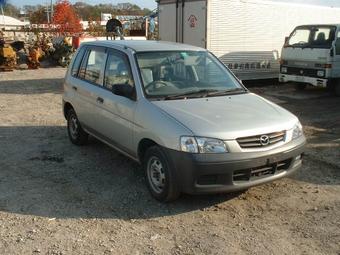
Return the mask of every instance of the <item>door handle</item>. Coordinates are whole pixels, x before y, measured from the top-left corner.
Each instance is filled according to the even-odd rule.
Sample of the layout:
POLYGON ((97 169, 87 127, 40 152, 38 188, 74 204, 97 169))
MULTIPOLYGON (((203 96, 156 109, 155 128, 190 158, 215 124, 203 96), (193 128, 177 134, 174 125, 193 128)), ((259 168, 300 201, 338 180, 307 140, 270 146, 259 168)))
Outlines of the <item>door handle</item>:
POLYGON ((77 87, 76 86, 72 86, 72 89, 76 91, 77 91, 77 87))
POLYGON ((104 99, 100 97, 98 97, 97 100, 97 102, 102 104, 103 102, 104 104, 104 99))

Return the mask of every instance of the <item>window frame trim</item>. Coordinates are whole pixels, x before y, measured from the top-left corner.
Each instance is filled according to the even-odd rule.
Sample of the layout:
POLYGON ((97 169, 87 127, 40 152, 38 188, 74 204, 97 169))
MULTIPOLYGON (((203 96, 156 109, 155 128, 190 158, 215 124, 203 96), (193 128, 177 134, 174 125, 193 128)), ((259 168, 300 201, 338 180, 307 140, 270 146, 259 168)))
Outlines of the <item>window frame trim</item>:
POLYGON ((86 52, 84 53, 82 61, 78 68, 77 77, 73 77, 88 83, 94 86, 101 88, 105 87, 104 86, 105 69, 104 70, 104 71, 100 78, 101 84, 96 84, 98 83, 93 82, 81 77, 79 77, 80 68, 84 66, 85 64, 87 67, 87 63, 90 52, 94 49, 98 49, 103 50, 104 53, 106 54, 104 62, 105 62, 104 68, 106 68, 106 64, 108 56, 108 48, 106 47, 98 46, 94 46, 90 45, 92 46, 83 46, 86 47, 86 52))
MULTIPOLYGON (((103 85, 101 88, 108 91, 112 94, 114 95, 116 95, 112 93, 112 89, 110 90, 109 88, 105 87, 105 84, 106 72, 108 64, 109 55, 113 53, 117 53, 121 55, 126 58, 129 68, 130 74, 132 78, 134 84, 133 85, 135 95, 136 95, 137 95, 136 84, 136 80, 134 76, 132 71, 132 67, 131 62, 128 55, 124 52, 117 49, 111 48, 107 48, 107 50, 106 52, 107 56, 104 70, 103 81, 103 85)), ((137 99, 137 96, 136 96, 135 97, 134 101, 138 100, 137 99)))

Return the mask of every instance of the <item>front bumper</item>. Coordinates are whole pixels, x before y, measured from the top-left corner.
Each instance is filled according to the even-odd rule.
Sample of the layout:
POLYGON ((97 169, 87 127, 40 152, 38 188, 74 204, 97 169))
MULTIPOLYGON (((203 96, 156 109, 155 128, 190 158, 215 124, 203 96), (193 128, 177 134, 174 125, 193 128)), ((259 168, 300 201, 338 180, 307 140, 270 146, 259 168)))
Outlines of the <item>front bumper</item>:
POLYGON ((289 143, 269 151, 214 154, 193 154, 167 149, 165 149, 169 157, 176 172, 176 176, 182 192, 190 194, 203 194, 208 193, 231 192, 245 189, 284 177, 292 173, 301 167, 303 154, 306 141, 304 136, 289 143))
POLYGON ((291 82, 306 83, 314 86, 321 87, 327 87, 328 78, 319 78, 304 76, 292 75, 288 74, 284 74, 280 73, 279 77, 279 81, 284 83, 287 82, 291 82))

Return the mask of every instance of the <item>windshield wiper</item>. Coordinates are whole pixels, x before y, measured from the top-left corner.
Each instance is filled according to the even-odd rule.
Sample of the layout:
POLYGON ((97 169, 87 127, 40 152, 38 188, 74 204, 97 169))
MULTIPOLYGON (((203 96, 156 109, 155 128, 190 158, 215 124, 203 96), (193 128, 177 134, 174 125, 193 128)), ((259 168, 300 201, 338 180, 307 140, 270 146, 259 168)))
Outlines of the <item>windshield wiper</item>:
POLYGON ((220 91, 221 90, 211 89, 202 89, 200 90, 190 91, 188 92, 177 94, 167 96, 163 99, 167 100, 172 99, 184 98, 189 96, 192 97, 205 97, 211 93, 216 93, 220 91))
POLYGON ((234 89, 222 90, 221 92, 221 90, 214 92, 208 93, 207 97, 208 96, 217 96, 228 95, 241 92, 243 93, 247 92, 245 89, 241 88, 232 88, 234 89))

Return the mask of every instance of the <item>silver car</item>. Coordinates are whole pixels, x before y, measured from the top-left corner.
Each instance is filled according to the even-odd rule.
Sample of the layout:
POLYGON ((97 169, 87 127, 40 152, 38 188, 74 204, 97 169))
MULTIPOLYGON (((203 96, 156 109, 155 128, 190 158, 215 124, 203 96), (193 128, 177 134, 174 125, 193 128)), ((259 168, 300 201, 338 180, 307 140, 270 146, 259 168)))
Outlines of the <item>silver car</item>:
POLYGON ((292 173, 301 166, 305 143, 305 138, 298 118, 283 108, 247 90, 237 78, 213 55, 204 49, 182 44, 151 41, 98 41, 81 44, 67 72, 64 85, 63 109, 71 142, 77 145, 85 145, 89 134, 143 165, 145 172, 147 185, 152 195, 160 201, 170 201, 176 199, 182 193, 196 194, 238 191, 281 178, 292 173))

